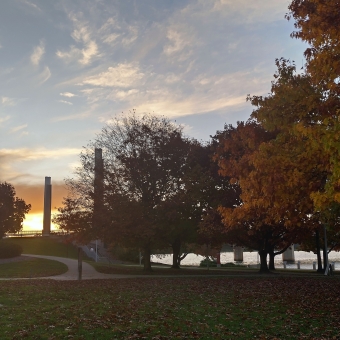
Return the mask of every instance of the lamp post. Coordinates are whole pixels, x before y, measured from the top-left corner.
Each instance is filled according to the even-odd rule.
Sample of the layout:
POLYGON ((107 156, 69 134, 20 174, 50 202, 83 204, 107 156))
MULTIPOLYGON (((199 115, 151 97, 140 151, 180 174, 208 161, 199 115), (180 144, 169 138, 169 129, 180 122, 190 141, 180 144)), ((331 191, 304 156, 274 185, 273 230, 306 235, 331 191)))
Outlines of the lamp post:
POLYGON ((328 275, 329 267, 328 263, 327 242, 327 236, 326 227, 324 223, 324 266, 325 268, 324 275, 328 275))
POLYGON ((95 251, 95 258, 95 262, 98 262, 98 248, 97 239, 95 242, 95 250, 91 247, 90 250, 91 252, 95 251))

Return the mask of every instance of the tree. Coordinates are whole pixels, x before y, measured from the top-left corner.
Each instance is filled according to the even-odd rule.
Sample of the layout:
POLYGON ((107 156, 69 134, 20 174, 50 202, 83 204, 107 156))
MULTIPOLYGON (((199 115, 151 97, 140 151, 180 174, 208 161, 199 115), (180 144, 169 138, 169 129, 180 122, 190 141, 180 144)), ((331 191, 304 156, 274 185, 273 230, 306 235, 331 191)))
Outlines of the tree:
POLYGON ((163 237, 165 225, 160 224, 162 207, 165 201, 174 199, 183 188, 183 173, 190 144, 189 140, 184 138, 180 127, 172 123, 168 119, 150 115, 139 117, 134 113, 127 116, 115 118, 103 128, 94 142, 90 143, 81 154, 81 165, 75 172, 76 178, 67 180, 67 184, 72 200, 77 200, 78 211, 84 211, 93 216, 94 198, 94 148, 101 148, 103 152, 104 165, 103 178, 103 203, 102 217, 100 225, 94 226, 84 225, 79 232, 87 235, 91 229, 91 234, 108 242, 117 243, 143 250, 144 266, 145 271, 151 269, 150 257, 153 250, 158 249, 165 246, 163 237))
POLYGON ((325 210, 335 202, 340 202, 340 126, 339 118, 340 109, 340 65, 339 61, 340 53, 340 33, 339 29, 340 21, 340 0, 293 0, 289 6, 289 13, 285 16, 289 20, 293 18, 295 21, 294 25, 297 30, 292 33, 291 36, 307 42, 311 46, 306 49, 304 54, 306 58, 306 70, 312 82, 322 96, 322 99, 315 116, 318 123, 312 127, 300 131, 314 139, 323 147, 324 154, 328 156, 330 172, 325 185, 324 190, 316 191, 312 196, 316 209, 320 211, 325 210))
POLYGON ((275 248, 282 245, 286 232, 283 224, 278 221, 274 221, 268 218, 265 208, 260 208, 259 203, 261 199, 261 187, 255 179, 256 174, 258 175, 260 170, 254 165, 253 160, 254 155, 258 150, 262 144, 271 140, 275 137, 276 133, 267 131, 253 120, 245 122, 238 122, 236 129, 230 125, 226 125, 224 131, 218 131, 214 138, 220 142, 216 150, 215 159, 218 163, 221 175, 229 177, 231 183, 239 185, 241 190, 241 204, 230 207, 220 206, 219 211, 222 216, 222 222, 224 223, 228 237, 232 243, 245 246, 259 251, 261 262, 261 271, 268 271, 266 259, 268 253, 273 253, 275 248))
POLYGON ((9 232, 13 233, 18 232, 22 229, 22 224, 26 214, 28 213, 31 208, 31 204, 26 204, 24 200, 19 198, 14 195, 16 195, 15 188, 10 184, 3 181, 0 185, 0 238, 2 238, 5 233, 9 232))

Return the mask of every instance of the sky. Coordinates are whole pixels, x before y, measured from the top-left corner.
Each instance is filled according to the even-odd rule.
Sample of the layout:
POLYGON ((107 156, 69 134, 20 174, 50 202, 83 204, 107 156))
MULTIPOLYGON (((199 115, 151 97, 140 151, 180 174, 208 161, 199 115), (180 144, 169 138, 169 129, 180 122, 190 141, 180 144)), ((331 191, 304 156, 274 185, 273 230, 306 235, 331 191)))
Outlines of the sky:
POLYGON ((299 69, 303 63, 303 52, 307 46, 300 41, 290 38, 290 33, 294 30, 293 23, 284 18, 290 1, 284 0, 52 0, 2 0, 0 5, 0 181, 13 184, 18 195, 33 206, 24 223, 24 229, 42 229, 44 176, 52 177, 52 208, 60 207, 62 198, 67 195, 63 179, 71 177, 79 161, 79 153, 112 117, 134 110, 139 114, 148 113, 165 116, 183 126, 186 135, 204 141, 228 124, 248 119, 252 111, 250 103, 246 101, 247 95, 265 95, 269 93, 275 70, 275 59, 282 57, 295 61, 299 69))

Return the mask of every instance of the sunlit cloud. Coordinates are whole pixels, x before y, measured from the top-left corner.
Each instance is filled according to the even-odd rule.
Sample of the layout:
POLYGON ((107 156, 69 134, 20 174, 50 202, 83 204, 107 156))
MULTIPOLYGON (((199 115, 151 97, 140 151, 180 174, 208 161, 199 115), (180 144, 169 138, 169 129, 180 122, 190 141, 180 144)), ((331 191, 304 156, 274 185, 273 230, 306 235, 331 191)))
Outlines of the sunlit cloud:
POLYGON ((144 74, 140 72, 138 64, 134 63, 121 63, 114 67, 109 67, 107 71, 103 72, 98 75, 89 77, 83 80, 82 84, 87 85, 99 86, 108 87, 129 87, 137 83, 141 79, 143 78, 144 74))
POLYGON ((73 103, 68 101, 63 100, 59 100, 57 101, 68 105, 73 105, 73 103))
POLYGON ((73 23, 75 27, 71 35, 75 42, 83 46, 80 48, 72 45, 67 53, 59 50, 55 53, 59 58, 63 59, 68 62, 77 62, 83 65, 87 65, 91 63, 94 57, 99 55, 98 45, 95 40, 91 38, 91 33, 87 24, 83 22, 74 14, 70 14, 69 17, 73 23))
POLYGON ((45 53, 45 49, 44 42, 42 41, 40 41, 40 45, 39 45, 35 47, 33 52, 30 58, 33 65, 38 66, 40 62, 42 58, 42 57, 45 53))
MULTIPOLYGON (((44 164, 48 163, 54 167, 59 166, 60 160, 76 158, 81 153, 81 148, 62 148, 56 149, 36 148, 28 149, 30 148, 8 149, 2 148, 4 149, 0 149, 0 180, 12 181, 16 183, 28 182, 36 182, 41 175, 41 171, 47 175, 50 171, 45 170, 44 164), (42 170, 36 171, 40 167, 42 166, 42 170)), ((59 173, 55 174, 59 176, 59 173)), ((53 172, 56 171, 52 169, 53 172)))
POLYGON ((81 149, 77 148, 68 148, 50 149, 42 148, 30 149, 26 148, 12 149, 8 149, 2 148, 4 149, 0 149, 0 155, 1 163, 7 160, 14 161, 25 161, 43 159, 53 159, 51 158, 57 159, 69 155, 75 155, 80 153, 81 149))
POLYGON ((76 95, 70 92, 64 92, 59 94, 62 96, 66 96, 65 97, 71 98, 75 96, 76 96, 76 95))

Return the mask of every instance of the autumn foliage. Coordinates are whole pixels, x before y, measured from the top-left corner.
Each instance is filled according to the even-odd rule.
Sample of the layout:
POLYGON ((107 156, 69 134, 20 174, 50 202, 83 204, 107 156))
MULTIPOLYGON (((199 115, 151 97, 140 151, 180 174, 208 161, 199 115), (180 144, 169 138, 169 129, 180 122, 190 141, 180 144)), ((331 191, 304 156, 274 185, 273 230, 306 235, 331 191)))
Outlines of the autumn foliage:
POLYGON ((236 127, 226 124, 206 145, 184 137, 181 128, 164 119, 149 115, 139 118, 133 115, 120 120, 116 119, 104 128, 95 141, 88 146, 81 155, 81 166, 76 172, 76 178, 67 182, 73 197, 65 198, 65 207, 59 209, 60 215, 54 219, 62 228, 76 231, 88 237, 103 237, 111 242, 121 243, 130 248, 143 249, 146 259, 155 250, 171 247, 174 255, 173 267, 179 267, 182 252, 195 249, 219 249, 223 243, 241 245, 260 252, 262 272, 268 270, 266 258, 270 256, 269 268, 274 270, 274 256, 280 254, 293 243, 298 243, 320 254, 320 246, 326 242, 319 237, 325 225, 329 231, 331 249, 339 249, 340 173, 340 19, 340 0, 293 0, 288 7, 287 20, 294 20, 295 30, 291 36, 309 43, 305 53, 306 63, 302 70, 296 70, 295 62, 282 58, 276 60, 277 69, 268 96, 247 96, 254 109, 248 121, 238 123, 236 127), (104 156, 103 228, 95 227, 91 220, 94 196, 93 187, 93 147, 102 147, 104 156), (316 240, 315 248, 310 245, 316 240))

